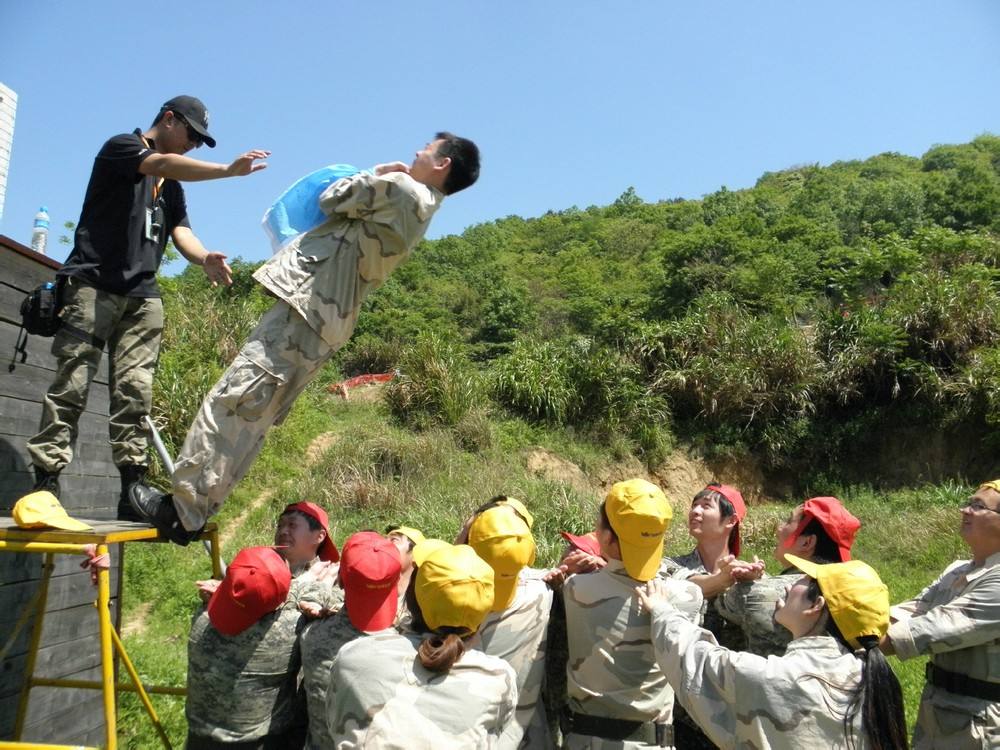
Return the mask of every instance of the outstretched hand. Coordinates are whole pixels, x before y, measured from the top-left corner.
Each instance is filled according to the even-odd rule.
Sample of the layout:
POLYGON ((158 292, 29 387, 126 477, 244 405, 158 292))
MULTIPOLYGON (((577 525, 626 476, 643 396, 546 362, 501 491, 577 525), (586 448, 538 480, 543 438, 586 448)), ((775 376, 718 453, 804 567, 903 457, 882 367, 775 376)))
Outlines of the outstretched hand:
POLYGON ((635 593, 641 605, 645 610, 650 612, 657 604, 670 601, 667 584, 662 579, 654 578, 646 583, 644 586, 639 586, 635 588, 635 593))
POLYGON ((207 580, 199 580, 195 582, 196 586, 198 590, 198 594, 202 601, 207 604, 219 586, 222 581, 215 579, 209 579, 207 580))
POLYGON ((210 281, 212 287, 216 287, 220 283, 226 286, 232 286, 232 270, 225 261, 227 256, 218 252, 208 252, 205 257, 202 266, 204 273, 210 281))
POLYGON ((268 166, 265 162, 255 163, 257 159, 264 159, 270 156, 271 152, 266 150, 255 149, 238 156, 227 168, 228 176, 244 176, 264 169, 268 166))

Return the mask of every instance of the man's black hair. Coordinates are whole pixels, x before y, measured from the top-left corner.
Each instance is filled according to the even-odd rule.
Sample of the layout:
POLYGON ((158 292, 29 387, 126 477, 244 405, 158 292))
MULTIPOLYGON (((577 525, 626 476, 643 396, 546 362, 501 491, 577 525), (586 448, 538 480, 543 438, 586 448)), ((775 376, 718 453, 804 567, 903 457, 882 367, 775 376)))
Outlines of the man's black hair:
POLYGON ((447 131, 442 131, 435 134, 435 140, 443 140, 436 153, 441 157, 451 158, 451 167, 443 188, 446 195, 454 194, 474 184, 479 177, 480 167, 480 157, 479 150, 475 143, 470 140, 457 136, 447 131))

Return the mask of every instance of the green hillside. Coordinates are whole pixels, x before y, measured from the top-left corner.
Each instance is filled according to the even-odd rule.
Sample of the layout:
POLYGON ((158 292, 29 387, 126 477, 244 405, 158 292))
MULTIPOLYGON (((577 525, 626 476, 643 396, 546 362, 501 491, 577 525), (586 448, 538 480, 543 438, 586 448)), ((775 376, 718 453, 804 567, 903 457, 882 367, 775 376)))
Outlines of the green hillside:
MULTIPOLYGON (((798 167, 763 175, 752 189, 648 205, 629 189, 609 207, 570 208, 534 219, 510 217, 423 245, 368 301, 354 338, 305 393, 219 516, 228 559, 243 545, 265 542, 284 503, 309 498, 330 508, 338 542, 355 530, 402 522, 449 539, 469 510, 500 491, 523 498, 536 514, 540 564, 552 564, 559 555, 558 529, 591 529, 598 499, 610 482, 633 475, 648 476, 665 488, 677 514, 667 547, 672 554, 690 550, 683 517, 693 492, 713 477, 740 485, 752 503, 747 525, 748 551, 770 561, 775 521, 809 494, 838 494, 863 521, 857 554, 881 571, 896 600, 911 596, 964 550, 957 533, 958 507, 970 484, 996 472, 996 426, 1000 420, 1000 337, 997 265, 1000 253, 1000 137, 983 136, 966 145, 933 147, 921 159, 886 153, 861 162, 798 167), (389 385, 340 400, 325 389, 343 376, 396 369, 403 374, 389 385)), ((250 264, 237 263, 233 289, 211 291, 196 268, 163 282, 168 325, 154 399, 156 416, 174 452, 198 404, 270 301, 252 284, 250 264)), ((129 554, 124 599, 129 648, 150 681, 183 683, 187 624, 196 602, 192 580, 209 575, 208 559, 198 547, 142 546, 129 554)), ((125 698, 129 747, 156 747, 138 703, 125 698)), ((922 678, 922 665, 893 663, 906 687, 911 723, 922 678)), ((184 734, 182 703, 158 698, 173 740, 184 734)))

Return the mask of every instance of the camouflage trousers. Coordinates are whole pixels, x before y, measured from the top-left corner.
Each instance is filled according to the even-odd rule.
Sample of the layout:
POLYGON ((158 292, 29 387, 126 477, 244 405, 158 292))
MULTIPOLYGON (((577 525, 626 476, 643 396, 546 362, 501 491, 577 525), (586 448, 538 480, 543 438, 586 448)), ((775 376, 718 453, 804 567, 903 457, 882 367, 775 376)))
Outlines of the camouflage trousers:
POLYGON ((210 517, 217 513, 235 485, 244 477, 262 446, 268 429, 283 420, 300 394, 335 350, 320 338, 290 306, 279 300, 264 315, 230 366, 203 401, 176 460, 173 478, 173 499, 181 522, 189 530, 200 529, 210 517))
POLYGON ((140 421, 151 409, 153 380, 158 357, 163 326, 162 299, 126 297, 102 291, 69 277, 64 285, 62 319, 77 330, 62 328, 55 335, 51 350, 57 362, 55 377, 43 400, 39 432, 26 442, 33 465, 50 472, 60 471, 72 460, 79 419, 86 408, 90 387, 100 365, 103 350, 81 332, 87 332, 106 343, 109 359, 109 433, 113 459, 117 466, 147 463, 148 437, 140 421))
MULTIPOLYGON (((625 740, 614 740, 570 733, 564 736, 562 748, 568 750, 661 750, 659 745, 639 741, 625 740)), ((673 750, 673 743, 664 746, 673 750)))

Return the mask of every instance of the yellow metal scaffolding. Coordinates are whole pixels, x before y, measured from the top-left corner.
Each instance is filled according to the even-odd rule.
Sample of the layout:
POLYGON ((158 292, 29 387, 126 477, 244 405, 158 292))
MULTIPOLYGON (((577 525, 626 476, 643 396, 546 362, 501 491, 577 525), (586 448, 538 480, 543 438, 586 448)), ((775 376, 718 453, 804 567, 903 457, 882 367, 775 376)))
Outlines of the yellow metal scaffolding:
MULTIPOLYGON (((98 555, 109 553, 109 545, 134 541, 163 541, 154 527, 134 523, 80 519, 92 526, 94 530, 81 532, 52 529, 23 529, 16 526, 10 517, 0 517, 0 551, 44 554, 43 574, 37 592, 22 614, 8 640, 10 645, 33 614, 35 618, 27 659, 25 680, 19 701, 13 742, 0 741, 0 750, 32 748, 39 750, 71 750, 82 746, 28 743, 20 741, 28 709, 30 692, 33 687, 48 687, 102 690, 106 732, 106 750, 117 750, 117 691, 130 691, 138 694, 164 746, 171 750, 171 746, 148 694, 186 695, 186 688, 147 686, 143 685, 114 627, 110 609, 110 574, 107 568, 97 570, 97 607, 101 664, 101 681, 57 679, 34 676, 35 665, 40 644, 49 584, 56 554, 85 555, 87 545, 95 545, 98 555), (117 651, 132 683, 116 683, 114 673, 114 655, 117 651)), ((214 577, 222 578, 222 570, 216 524, 208 524, 201 538, 209 542, 214 577)))

